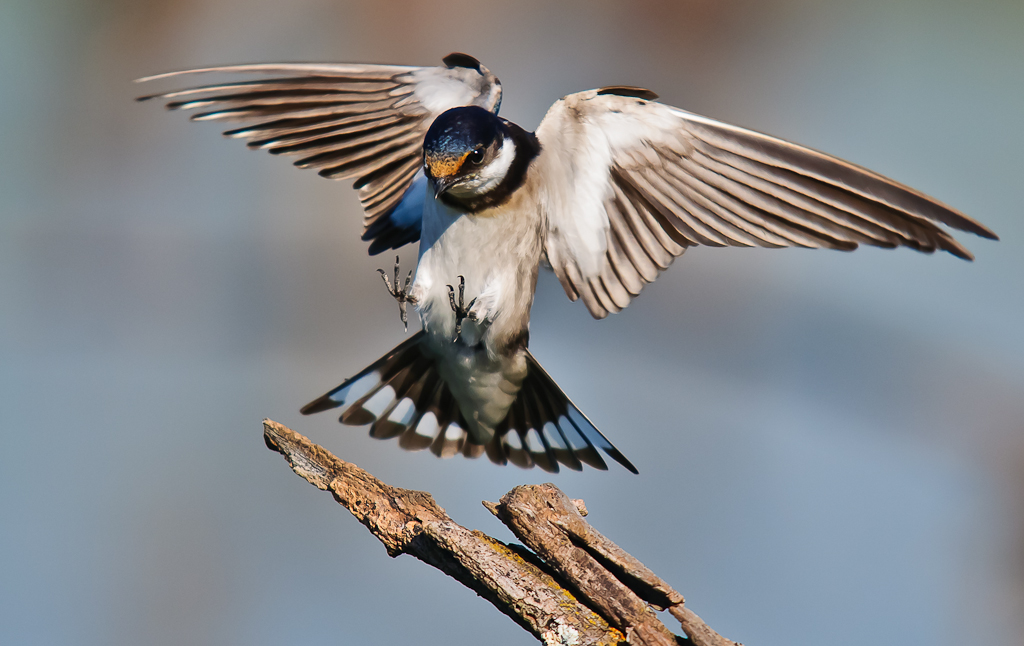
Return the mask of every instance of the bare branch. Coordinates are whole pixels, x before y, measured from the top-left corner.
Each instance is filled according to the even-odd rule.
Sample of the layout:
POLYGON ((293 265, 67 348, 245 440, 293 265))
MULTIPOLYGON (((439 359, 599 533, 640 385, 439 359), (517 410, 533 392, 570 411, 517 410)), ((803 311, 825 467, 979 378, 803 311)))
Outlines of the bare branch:
POLYGON ((391 556, 409 554, 435 567, 472 589, 546 644, 611 645, 624 641, 624 635, 589 608, 579 602, 552 577, 502 543, 478 531, 471 531, 454 522, 428 493, 391 487, 357 466, 343 461, 301 435, 273 421, 264 420, 264 438, 270 448, 283 454, 295 472, 319 489, 327 490, 382 542, 391 556))
POLYGON ((684 605, 683 597, 636 559, 595 530, 583 518, 587 510, 582 500, 571 500, 553 484, 517 487, 503 497, 500 503, 483 503, 537 556, 456 524, 428 493, 391 487, 278 423, 264 419, 264 438, 270 448, 283 454, 295 472, 320 489, 327 490, 383 543, 391 556, 407 553, 433 566, 466 585, 549 646, 581 646, 628 643, 650 646, 676 646, 690 642, 698 646, 738 646, 717 634, 684 605), (653 609, 666 609, 679 620, 689 640, 674 636, 659 620, 653 609))

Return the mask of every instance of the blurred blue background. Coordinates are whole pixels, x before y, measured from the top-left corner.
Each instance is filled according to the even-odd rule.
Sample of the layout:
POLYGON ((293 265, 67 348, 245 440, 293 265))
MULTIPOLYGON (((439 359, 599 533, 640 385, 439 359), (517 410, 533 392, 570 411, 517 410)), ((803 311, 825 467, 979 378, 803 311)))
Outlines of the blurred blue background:
POLYGON ((1019 216, 1024 198, 1024 5, 1018 0, 939 1, 681 0, 674 2, 459 2, 272 0, 6 0, 0 4, 0 262, 0 644, 525 644, 532 638, 472 593, 410 557, 388 560, 382 547, 326 494, 313 490, 262 444, 260 419, 274 417, 395 485, 430 490, 457 521, 509 541, 512 537, 480 505, 520 483, 551 481, 588 503, 593 523, 685 594, 691 607, 724 635, 751 645, 1024 644, 1024 220, 1019 216), (297 409, 403 339, 396 311, 374 270, 392 261, 366 256, 355 192, 219 137, 216 125, 195 125, 133 97, 152 90, 129 81, 153 73, 202 65, 266 61, 356 61, 432 65, 452 50, 473 53, 503 80, 505 116, 530 129, 562 94, 614 83, 651 87, 668 103, 791 139, 860 163, 927 192, 984 222, 1003 237, 998 244, 963 235, 977 262, 899 251, 692 250, 625 311, 599 323, 567 300, 552 275, 542 276, 532 327, 532 349, 556 379, 641 470, 549 474, 401 450, 323 415, 303 419, 297 409))

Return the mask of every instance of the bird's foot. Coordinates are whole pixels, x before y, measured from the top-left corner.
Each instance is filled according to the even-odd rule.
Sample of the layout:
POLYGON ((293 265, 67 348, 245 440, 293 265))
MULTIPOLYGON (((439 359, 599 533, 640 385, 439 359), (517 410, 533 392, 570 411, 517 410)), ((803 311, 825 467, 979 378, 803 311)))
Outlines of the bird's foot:
POLYGON ((454 341, 458 341, 461 337, 462 325, 463 320, 467 318, 475 321, 475 316, 471 314, 471 310, 476 300, 474 297, 467 305, 464 301, 465 281, 464 276, 460 275, 459 279, 458 298, 456 302, 455 288, 451 285, 447 285, 449 292, 449 301, 456 318, 455 335, 454 341))
POLYGON ((394 270, 394 283, 390 280, 385 270, 381 269, 377 270, 380 274, 386 286, 388 292, 399 304, 401 320, 407 332, 408 326, 407 303, 411 303, 415 304, 415 299, 410 292, 410 288, 413 271, 410 270, 404 282, 404 287, 400 282, 400 271, 399 258, 397 255, 394 270))

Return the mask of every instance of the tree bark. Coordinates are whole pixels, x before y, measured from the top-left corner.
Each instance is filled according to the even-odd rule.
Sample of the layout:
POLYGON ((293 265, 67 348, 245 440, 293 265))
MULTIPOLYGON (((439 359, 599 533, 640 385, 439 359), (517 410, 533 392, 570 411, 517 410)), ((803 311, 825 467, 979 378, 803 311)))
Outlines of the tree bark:
POLYGON ((296 474, 331 494, 382 542, 391 557, 409 553, 466 585, 548 646, 583 646, 627 643, 654 646, 674 646, 691 643, 697 646, 737 646, 719 635, 684 605, 683 597, 638 561, 591 527, 582 517, 587 513, 581 501, 573 501, 552 484, 516 487, 496 503, 483 503, 533 552, 507 545, 483 533, 457 525, 428 493, 389 486, 362 469, 344 461, 290 429, 270 420, 264 420, 264 438, 269 448, 282 454, 296 474), (677 637, 660 621, 654 610, 666 609, 679 620, 687 638, 677 637))

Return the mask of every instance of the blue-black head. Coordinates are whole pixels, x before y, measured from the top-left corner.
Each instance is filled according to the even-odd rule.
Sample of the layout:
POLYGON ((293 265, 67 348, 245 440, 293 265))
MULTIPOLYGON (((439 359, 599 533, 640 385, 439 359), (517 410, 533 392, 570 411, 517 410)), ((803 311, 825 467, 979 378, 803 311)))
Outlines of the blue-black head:
MULTIPOLYGON (((473 193, 489 184, 488 179, 500 179, 508 169, 508 164, 503 164, 504 168, 490 166, 502 155, 505 142, 509 137, 509 130, 504 121, 486 109, 476 106, 466 106, 451 109, 438 116, 427 131, 424 142, 424 173, 433 182, 436 196, 452 191, 456 194, 473 193)), ((509 141, 512 150, 505 150, 505 157, 514 152, 514 145, 509 141)))
POLYGON ((523 183, 530 164, 541 150, 536 136, 476 105, 450 109, 437 117, 428 130, 424 142, 424 173, 433 185, 435 198, 467 212, 476 212, 502 204, 523 183))

